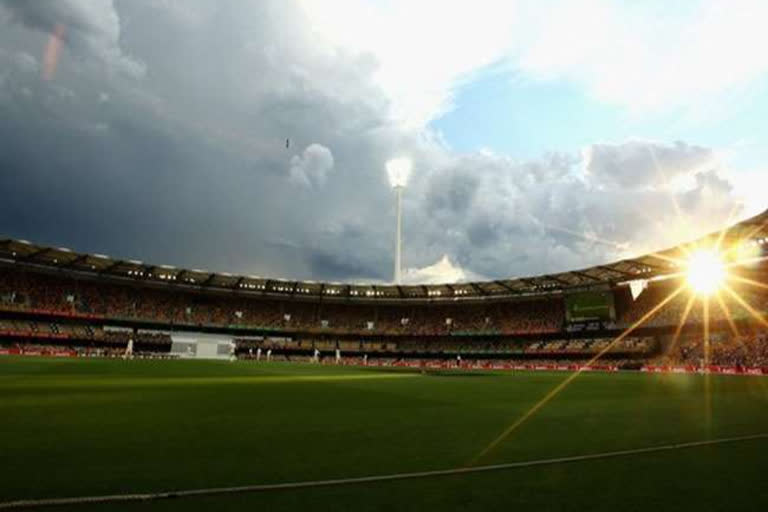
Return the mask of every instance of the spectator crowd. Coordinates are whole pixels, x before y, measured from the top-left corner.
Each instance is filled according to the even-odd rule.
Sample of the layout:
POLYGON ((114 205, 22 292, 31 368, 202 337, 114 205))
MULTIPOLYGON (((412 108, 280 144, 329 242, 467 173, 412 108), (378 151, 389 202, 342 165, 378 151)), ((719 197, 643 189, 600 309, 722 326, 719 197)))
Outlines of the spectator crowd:
POLYGON ((71 316, 82 316, 112 319, 147 321, 173 325, 261 328, 267 330, 336 332, 341 333, 434 335, 521 334, 538 334, 557 333, 563 328, 564 308, 562 299, 545 299, 488 303, 466 303, 445 305, 427 304, 392 305, 322 301, 283 300, 258 297, 219 295, 192 291, 164 290, 128 284, 122 285, 0 269, 0 306, 3 310, 32 311, 71 316))

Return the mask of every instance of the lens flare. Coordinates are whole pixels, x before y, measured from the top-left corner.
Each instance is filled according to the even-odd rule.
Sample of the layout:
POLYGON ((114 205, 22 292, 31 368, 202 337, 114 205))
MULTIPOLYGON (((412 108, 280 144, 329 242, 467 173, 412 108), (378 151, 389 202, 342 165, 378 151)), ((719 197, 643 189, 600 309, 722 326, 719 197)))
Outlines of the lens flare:
POLYGON ((711 295, 718 291, 725 281, 727 276, 726 272, 726 268, 719 254, 713 250, 706 250, 702 249, 694 252, 690 255, 687 265, 687 280, 690 287, 696 294, 707 296, 711 295))

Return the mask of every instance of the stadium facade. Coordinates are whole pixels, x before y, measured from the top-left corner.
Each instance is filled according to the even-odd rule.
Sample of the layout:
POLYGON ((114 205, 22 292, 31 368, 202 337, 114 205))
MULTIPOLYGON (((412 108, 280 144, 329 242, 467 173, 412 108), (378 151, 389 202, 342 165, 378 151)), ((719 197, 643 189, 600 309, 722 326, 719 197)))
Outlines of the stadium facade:
MULTIPOLYGON (((391 362, 425 359, 452 359, 461 354, 465 361, 588 361, 626 328, 644 319, 627 339, 601 354, 601 360, 636 367, 665 354, 672 338, 695 336, 703 320, 699 314, 685 315, 683 326, 679 327, 687 300, 680 298, 670 302, 655 315, 643 318, 681 279, 681 263, 692 246, 748 246, 754 249, 750 265, 743 270, 761 283, 766 243, 768 211, 692 242, 655 253, 578 270, 528 277, 443 285, 390 285, 297 281, 185 269, 37 245, 21 240, 0 240, 0 340, 6 353, 35 343, 50 347, 68 347, 64 352, 120 350, 130 338, 139 353, 163 354, 170 349, 170 332, 194 332, 224 334, 235 338, 240 356, 251 357, 256 349, 274 350, 275 357, 300 359, 339 350, 348 358, 378 358, 391 362)), ((733 327, 753 332, 757 321, 744 305, 727 298, 724 311, 711 310, 712 332, 719 333, 733 327)), ((756 289, 754 302, 759 310, 764 302, 756 289)))

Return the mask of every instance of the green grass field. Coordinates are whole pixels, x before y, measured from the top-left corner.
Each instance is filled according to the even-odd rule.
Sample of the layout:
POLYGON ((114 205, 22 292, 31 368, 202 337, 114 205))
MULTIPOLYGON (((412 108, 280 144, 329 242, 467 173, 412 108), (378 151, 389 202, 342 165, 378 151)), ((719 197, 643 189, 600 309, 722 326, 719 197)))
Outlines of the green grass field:
MULTIPOLYGON (((446 373, 435 375, 367 369, 271 363, 170 361, 55 360, 0 357, 0 503, 18 499, 128 493, 349 477, 462 467, 483 451, 494 439, 569 375, 564 373, 446 373)), ((765 510, 768 506, 768 439, 756 440, 604 459, 463 475, 309 489, 69 507, 51 510, 114 510, 123 511, 188 510, 499 510, 765 510)), ((584 373, 479 461, 480 465, 586 454, 768 432, 768 379, 749 377, 584 373)))

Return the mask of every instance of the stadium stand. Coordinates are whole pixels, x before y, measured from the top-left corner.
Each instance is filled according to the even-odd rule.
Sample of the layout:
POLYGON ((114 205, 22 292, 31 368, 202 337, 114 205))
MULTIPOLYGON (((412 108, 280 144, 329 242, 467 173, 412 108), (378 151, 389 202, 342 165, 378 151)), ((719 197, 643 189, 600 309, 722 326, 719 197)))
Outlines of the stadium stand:
MULTIPOLYGON (((459 355, 476 365, 480 361, 585 363, 596 356, 630 365, 645 363, 691 365, 702 359, 704 341, 696 336, 707 317, 713 334, 709 361, 733 365, 766 365, 764 326, 768 295, 763 287, 742 288, 739 301, 724 292, 707 304, 683 292, 650 317, 655 306, 681 285, 679 265, 668 262, 685 254, 681 247, 593 268, 535 277, 449 285, 366 285, 285 281, 152 265, 38 246, 17 240, 0 240, 0 341, 5 349, 31 345, 65 347, 69 352, 113 354, 133 340, 137 353, 168 354, 173 332, 210 332, 231 335, 237 342, 237 355, 248 358, 255 349, 272 350, 274 357, 296 360, 311 359, 316 349, 325 357, 339 349, 348 360, 382 361, 387 364, 450 360, 459 355), (614 343, 614 336, 648 316, 635 334, 614 343)), ((746 244, 758 250, 759 259, 765 256, 767 212, 731 227, 723 242, 746 244)), ((763 263, 744 270, 752 280, 765 282, 763 263)))

